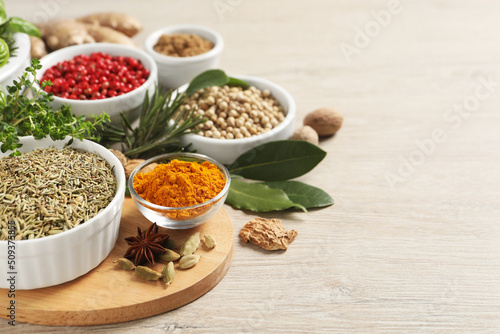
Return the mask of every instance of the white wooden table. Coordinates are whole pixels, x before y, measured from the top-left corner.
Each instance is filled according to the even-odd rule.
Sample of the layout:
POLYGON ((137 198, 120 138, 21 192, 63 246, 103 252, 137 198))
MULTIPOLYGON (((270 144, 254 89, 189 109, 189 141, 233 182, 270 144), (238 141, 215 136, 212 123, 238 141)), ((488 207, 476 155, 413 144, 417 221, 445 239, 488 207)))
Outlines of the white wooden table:
MULTIPOLYGON (((140 46, 147 34, 165 25, 195 23, 213 28, 224 37, 226 45, 220 65, 227 73, 261 76, 285 87, 295 98, 298 108, 297 127, 307 112, 319 107, 333 107, 345 113, 345 124, 337 136, 320 141, 320 146, 329 153, 319 166, 300 180, 322 188, 334 197, 335 205, 322 210, 265 214, 282 219, 286 228, 298 230, 299 235, 286 252, 265 252, 242 242, 238 236, 241 226, 256 215, 226 207, 234 225, 235 250, 233 264, 225 278, 212 290, 198 300, 168 313, 127 323, 91 327, 59 328, 18 323, 14 331, 23 333, 84 332, 106 333, 169 332, 220 333, 252 332, 337 333, 363 332, 376 333, 499 333, 500 329, 500 83, 499 3, 492 0, 461 1, 427 0, 375 1, 279 0, 141 1, 5 0, 9 15, 34 20, 75 17, 92 12, 120 10, 136 15, 146 27, 135 39, 140 46)), ((0 331, 13 330, 5 321, 0 321, 0 331)))

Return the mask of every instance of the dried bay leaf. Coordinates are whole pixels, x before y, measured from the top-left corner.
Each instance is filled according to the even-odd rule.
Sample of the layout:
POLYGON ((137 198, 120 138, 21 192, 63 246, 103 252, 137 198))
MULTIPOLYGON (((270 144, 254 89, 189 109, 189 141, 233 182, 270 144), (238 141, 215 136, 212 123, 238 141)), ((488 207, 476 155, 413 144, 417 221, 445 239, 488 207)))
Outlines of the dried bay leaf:
POLYGON ((266 182, 265 184, 269 187, 273 189, 280 189, 284 191, 292 202, 299 204, 307 208, 316 208, 328 206, 334 204, 333 198, 327 193, 321 189, 298 181, 275 181, 273 182, 266 182))
POLYGON ((228 77, 224 71, 217 69, 212 69, 204 72, 195 77, 189 84, 188 88, 186 90, 185 95, 190 96, 204 88, 214 86, 222 86, 226 85, 233 86, 238 86, 246 89, 250 87, 250 84, 240 79, 228 77))
POLYGON ((214 69, 212 70, 208 70, 200 74, 193 79, 190 83, 186 90, 186 95, 189 96, 204 88, 212 86, 220 86, 226 84, 228 81, 228 77, 222 70, 214 69))
POLYGON ((237 174, 249 179, 265 181, 279 181, 292 179, 305 174, 311 170, 326 156, 326 152, 314 144, 305 141, 295 140, 281 140, 262 144, 240 155, 228 168, 231 174, 237 174))
POLYGON ((246 89, 247 89, 251 86, 248 83, 240 79, 235 78, 231 77, 228 77, 228 80, 227 85, 235 87, 240 87, 245 90, 246 89))
POLYGON ((250 210, 256 212, 265 212, 283 210, 291 208, 298 208, 306 211, 304 207, 291 201, 286 194, 280 189, 270 189, 267 185, 260 183, 249 183, 233 178, 226 201, 226 203, 236 208, 241 209, 250 210))

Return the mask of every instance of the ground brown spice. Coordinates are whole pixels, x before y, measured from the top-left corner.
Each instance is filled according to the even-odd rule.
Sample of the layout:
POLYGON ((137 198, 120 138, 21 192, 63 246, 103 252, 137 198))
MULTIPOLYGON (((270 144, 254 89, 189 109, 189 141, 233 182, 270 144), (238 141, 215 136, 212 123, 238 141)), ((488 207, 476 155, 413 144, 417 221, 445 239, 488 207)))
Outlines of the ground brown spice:
POLYGON ((168 35, 164 34, 159 39, 153 48, 157 52, 168 56, 177 57, 187 57, 199 55, 207 52, 213 48, 213 43, 197 35, 189 34, 176 34, 168 35))

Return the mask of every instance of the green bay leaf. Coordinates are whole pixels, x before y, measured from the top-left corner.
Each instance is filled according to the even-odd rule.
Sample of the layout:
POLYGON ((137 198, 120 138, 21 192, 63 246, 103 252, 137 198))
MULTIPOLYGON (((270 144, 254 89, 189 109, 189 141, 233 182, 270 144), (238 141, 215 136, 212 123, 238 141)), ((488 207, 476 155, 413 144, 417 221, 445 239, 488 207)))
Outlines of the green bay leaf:
POLYGON ((328 206, 334 204, 334 201, 330 195, 321 189, 298 181, 275 181, 273 182, 268 182, 264 183, 269 187, 273 189, 280 189, 284 191, 292 202, 299 204, 306 208, 316 208, 328 206))
POLYGON ((14 33, 18 32, 23 33, 40 38, 41 38, 41 35, 39 29, 32 23, 18 17, 11 17, 7 27, 7 31, 14 33))
POLYGON ((193 79, 192 79, 185 92, 187 96, 191 96, 198 91, 204 88, 214 86, 221 86, 226 84, 229 80, 227 76, 224 71, 217 69, 211 69, 213 70, 208 70, 200 74, 193 79))
POLYGON ((231 184, 227 198, 226 203, 236 208, 258 212, 278 211, 293 208, 299 208, 305 211, 306 210, 302 206, 291 201, 285 193, 280 189, 270 189, 267 185, 260 183, 249 183, 236 178, 231 180, 231 184))
POLYGON ((243 80, 236 78, 232 77, 228 77, 228 80, 227 85, 235 87, 240 87, 245 90, 249 88, 250 86, 250 84, 243 80))
POLYGON ((249 179, 265 181, 280 181, 295 178, 307 173, 311 170, 326 156, 326 152, 321 149, 317 146, 308 142, 299 140, 281 140, 262 144, 249 150, 238 157, 228 168, 231 174, 237 174, 249 179))

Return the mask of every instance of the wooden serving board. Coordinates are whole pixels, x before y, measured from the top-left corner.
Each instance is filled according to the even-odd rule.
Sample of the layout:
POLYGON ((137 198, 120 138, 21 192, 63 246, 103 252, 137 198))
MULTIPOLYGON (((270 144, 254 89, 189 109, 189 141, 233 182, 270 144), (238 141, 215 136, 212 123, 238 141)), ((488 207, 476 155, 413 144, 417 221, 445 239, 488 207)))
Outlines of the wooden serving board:
MULTIPOLYGON (((202 243, 196 253, 202 255, 199 263, 193 268, 186 270, 178 269, 178 260, 175 264, 176 274, 173 282, 169 287, 161 281, 145 281, 135 276, 134 272, 121 269, 114 261, 123 256, 128 246, 123 238, 136 234, 137 225, 144 229, 150 225, 149 221, 141 215, 131 198, 126 198, 123 207, 121 224, 117 242, 111 253, 100 265, 84 275, 72 281, 52 287, 30 290, 16 290, 16 321, 36 324, 72 326, 116 323, 143 318, 165 312, 182 306, 200 297, 218 284, 230 267, 233 251, 233 230, 231 220, 223 207, 212 219, 198 227, 186 230, 166 230, 170 237, 179 245, 193 233, 210 234, 216 238, 217 246, 210 251, 202 243)), ((0 288, 0 305, 9 305, 8 290, 0 288)), ((160 272, 166 263, 157 263, 154 268, 160 272)), ((6 312, 1 312, 0 317, 6 317, 6 312)))

